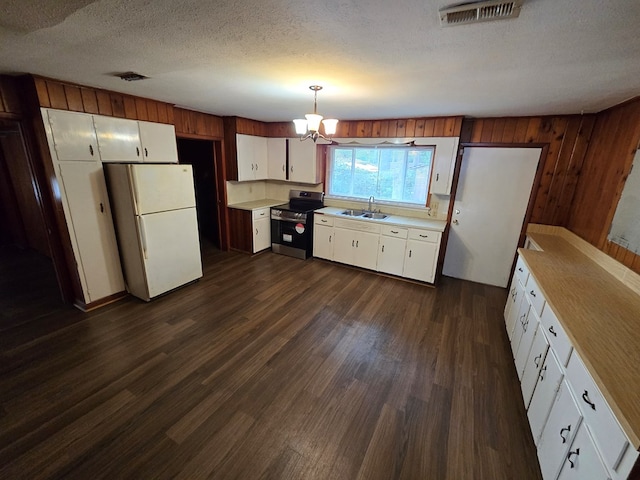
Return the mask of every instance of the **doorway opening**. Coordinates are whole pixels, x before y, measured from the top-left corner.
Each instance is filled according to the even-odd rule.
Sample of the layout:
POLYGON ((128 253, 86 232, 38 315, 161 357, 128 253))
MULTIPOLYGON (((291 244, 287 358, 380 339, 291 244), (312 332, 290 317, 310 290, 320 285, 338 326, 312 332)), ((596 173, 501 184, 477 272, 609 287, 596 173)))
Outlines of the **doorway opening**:
POLYGON ((218 195, 216 178, 216 152, 220 152, 220 148, 216 148, 216 142, 212 140, 177 138, 177 142, 179 163, 192 165, 194 173, 194 180, 198 225, 201 242, 205 241, 221 249, 220 222, 220 217, 218 207, 218 195))

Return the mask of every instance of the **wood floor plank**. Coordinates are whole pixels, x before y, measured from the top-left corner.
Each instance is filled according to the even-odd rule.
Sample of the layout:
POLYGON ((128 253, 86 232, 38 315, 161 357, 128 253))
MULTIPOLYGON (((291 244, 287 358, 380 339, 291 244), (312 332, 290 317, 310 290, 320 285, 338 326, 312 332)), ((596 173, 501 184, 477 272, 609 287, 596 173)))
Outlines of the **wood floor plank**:
POLYGON ((196 282, 147 303, 131 297, 86 314, 60 302, 50 261, 30 252, 0 247, 0 478, 59 479, 172 478, 337 480, 370 479, 452 480, 507 479, 540 480, 540 474, 502 316, 507 290, 444 277, 435 289, 315 259, 304 261, 266 252, 255 256, 220 251, 203 243, 203 277, 196 282))

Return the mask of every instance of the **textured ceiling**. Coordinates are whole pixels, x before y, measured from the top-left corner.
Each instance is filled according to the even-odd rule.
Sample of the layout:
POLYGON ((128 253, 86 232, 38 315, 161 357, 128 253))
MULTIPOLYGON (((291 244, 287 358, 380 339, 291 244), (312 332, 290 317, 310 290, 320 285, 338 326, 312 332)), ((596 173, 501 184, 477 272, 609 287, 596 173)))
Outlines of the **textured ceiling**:
POLYGON ((218 115, 236 115, 266 121, 285 121, 309 112, 314 97, 308 85, 323 84, 318 100, 318 113, 343 119, 365 119, 449 115, 489 116, 559 114, 598 111, 640 94, 640 0, 526 0, 518 19, 443 28, 439 27, 438 10, 456 0, 216 0, 132 0, 66 1, 0 0, 0 73, 31 73, 151 98, 218 115), (130 70, 149 76, 150 80, 128 83, 111 75, 130 70))

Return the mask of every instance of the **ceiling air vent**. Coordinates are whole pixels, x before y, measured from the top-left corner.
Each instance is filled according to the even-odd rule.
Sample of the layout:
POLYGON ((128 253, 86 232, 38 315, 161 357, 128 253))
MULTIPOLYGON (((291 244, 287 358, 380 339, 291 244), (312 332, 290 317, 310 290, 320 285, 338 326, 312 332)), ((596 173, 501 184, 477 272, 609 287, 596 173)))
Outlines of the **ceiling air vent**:
POLYGON ((123 73, 119 73, 114 75, 126 81, 135 81, 147 79, 148 77, 142 75, 135 72, 127 72, 123 73))
POLYGON ((505 19, 518 17, 524 0, 515 0, 506 2, 497 0, 487 0, 483 1, 466 3, 444 8, 439 11, 441 26, 450 26, 467 24, 495 20, 505 19))

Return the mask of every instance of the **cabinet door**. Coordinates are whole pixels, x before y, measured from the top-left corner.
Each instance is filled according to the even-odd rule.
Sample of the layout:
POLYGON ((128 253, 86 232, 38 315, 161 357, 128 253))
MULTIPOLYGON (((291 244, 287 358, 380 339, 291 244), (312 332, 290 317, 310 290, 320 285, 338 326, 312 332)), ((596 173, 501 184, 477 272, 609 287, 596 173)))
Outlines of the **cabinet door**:
POLYGON ((574 440, 565 458, 558 480, 606 480, 610 478, 606 469, 597 452, 590 434, 584 423, 578 427, 578 431, 574 440))
POLYGON ((238 171, 238 181, 255 180, 254 148, 253 137, 248 135, 240 134, 236 134, 236 148, 238 171))
POLYGON ((67 219, 83 288, 85 292, 86 304, 125 290, 123 278, 102 166, 99 162, 60 162, 59 167, 64 196, 68 210, 67 219))
POLYGON ((366 232, 355 232, 355 265, 365 269, 376 270, 377 265, 378 247, 380 235, 366 232))
POLYGON ((528 314, 529 316, 530 305, 527 301, 525 295, 523 294, 518 311, 516 317, 515 325, 513 330, 513 334, 511 339, 511 343, 512 353, 515 359, 524 331, 524 326, 527 320, 528 314))
POLYGON ((507 302, 511 304, 506 318, 505 323, 510 342, 512 341, 519 314, 520 308, 524 302, 525 292, 524 288, 515 276, 514 277, 513 281, 515 285, 512 289, 511 294, 508 298, 507 302))
POLYGON ((400 276, 403 272, 406 243, 406 239, 402 238, 392 237, 383 235, 380 238, 380 242, 378 252, 377 267, 378 271, 400 276))
POLYGON ((253 253, 259 252, 268 248, 271 246, 270 219, 271 218, 267 217, 265 218, 253 219, 253 253))
POLYGON ((535 311, 532 306, 523 325, 523 331, 522 335, 515 358, 515 365, 519 378, 522 379, 523 372, 537 331, 539 322, 535 313, 535 311))
POLYGON ((334 228, 331 226, 322 225, 317 223, 314 226, 314 232, 313 255, 316 257, 329 260, 333 260, 333 244, 334 228))
POLYGON ((142 162, 142 156, 138 124, 137 121, 119 118, 99 116, 93 116, 94 123, 96 131, 98 144, 100 151, 100 157, 103 162, 142 162))
POLYGON ((543 332, 542 327, 538 324, 532 346, 528 358, 526 362, 521 380, 521 387, 525 408, 528 408, 538 377, 539 372, 545 360, 549 346, 548 342, 543 332))
POLYGON ((539 374, 537 383, 527 413, 534 441, 537 445, 551 407, 563 376, 562 370, 552 351, 549 350, 539 374))
POLYGON ((172 125, 158 123, 139 121, 138 123, 141 143, 142 147, 143 162, 156 163, 178 163, 177 145, 175 131, 175 127, 172 125))
POLYGON ((320 183, 319 173, 317 167, 316 144, 310 140, 304 141, 295 138, 293 139, 288 139, 288 151, 289 171, 288 180, 294 182, 315 184, 320 183))
POLYGON ((87 161, 94 162, 100 159, 96 135, 93 123, 93 119, 91 115, 79 113, 54 110, 46 110, 50 127, 53 144, 58 161, 87 161))
POLYGON ((544 480, 556 479, 566 455, 580 424, 582 417, 574 399, 565 380, 561 385, 550 412, 549 417, 542 433, 538 447, 538 457, 544 480))
POLYGON ((353 265, 355 264, 355 238, 357 232, 349 229, 339 228, 334 228, 334 245, 333 260, 337 262, 353 265))
POLYGON ((265 137, 254 136, 252 139, 253 143, 253 161, 255 166, 254 175, 254 179, 259 180, 268 179, 268 147, 267 138, 265 137))
POLYGON ((430 193, 450 195, 451 189, 451 182, 457 154, 458 137, 437 137, 439 138, 429 139, 434 141, 436 146, 433 171, 432 170, 431 186, 430 193))
POLYGON ((267 164, 268 162, 267 170, 269 179, 278 180, 286 180, 287 171, 286 166, 286 138, 267 138, 267 164))
POLYGON ((427 282, 433 282, 435 273, 436 257, 438 249, 438 244, 410 239, 407 242, 403 272, 404 277, 415 279, 427 282))

